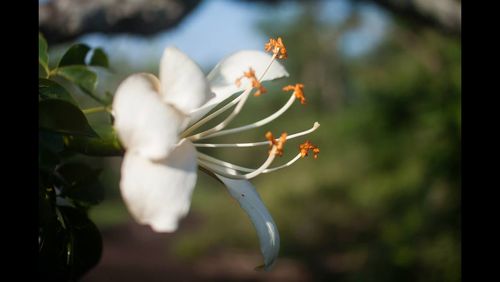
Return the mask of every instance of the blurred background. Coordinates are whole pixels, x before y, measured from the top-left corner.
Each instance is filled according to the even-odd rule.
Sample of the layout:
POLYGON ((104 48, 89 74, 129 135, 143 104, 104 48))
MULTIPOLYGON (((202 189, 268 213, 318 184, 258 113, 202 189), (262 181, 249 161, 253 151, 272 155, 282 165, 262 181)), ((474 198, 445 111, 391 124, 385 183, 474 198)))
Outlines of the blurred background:
MULTIPOLYGON (((101 179, 105 187, 106 200, 90 211, 91 218, 98 226, 103 236, 104 249, 100 264, 83 278, 83 282, 119 281, 461 281, 461 185, 460 162, 461 130, 461 1, 447 0, 394 1, 390 0, 270 1, 187 1, 133 0, 85 1, 52 0, 39 2, 40 30, 48 40, 51 59, 56 62, 71 43, 83 42, 95 47, 102 47, 109 55, 111 72, 101 72, 99 89, 113 93, 122 79, 134 72, 158 73, 159 60, 165 46, 175 45, 195 60, 207 73, 223 57, 242 49, 262 49, 268 38, 282 36, 290 57, 282 62, 290 74, 289 78, 265 84, 269 93, 249 101, 243 112, 231 126, 238 126, 263 118, 278 109, 289 98, 279 90, 285 85, 302 81, 308 102, 305 107, 297 103, 283 116, 264 128, 213 140, 222 142, 261 140, 268 129, 277 134, 283 131, 293 133, 309 128, 315 120, 321 123, 320 129, 307 137, 322 149, 318 159, 304 158, 289 168, 257 177, 252 181, 276 221, 281 237, 281 254, 273 270, 268 273, 253 270, 261 261, 257 236, 248 218, 220 184, 203 173, 199 174, 189 215, 182 222, 178 231, 171 234, 158 234, 132 220, 120 196, 119 185, 121 158, 87 159, 95 168, 104 168, 101 179)), ((256 149, 225 149, 209 150, 210 154, 244 166, 258 166, 267 153, 267 147, 256 149)), ((287 152, 280 161, 285 162, 297 153, 294 148, 303 140, 287 143, 287 152)), ((88 117, 96 129, 105 119, 97 114, 88 117)))

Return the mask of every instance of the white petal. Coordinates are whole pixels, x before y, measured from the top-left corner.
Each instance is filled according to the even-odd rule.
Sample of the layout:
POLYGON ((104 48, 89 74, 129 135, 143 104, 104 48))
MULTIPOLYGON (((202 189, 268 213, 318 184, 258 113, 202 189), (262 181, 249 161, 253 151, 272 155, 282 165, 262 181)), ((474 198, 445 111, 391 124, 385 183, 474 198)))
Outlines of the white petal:
POLYGON ((153 162, 132 153, 126 153, 122 166, 121 175, 120 187, 122 195, 129 210, 135 219, 142 224, 149 224, 156 232, 172 232, 177 229, 179 220, 188 213, 190 205, 192 192, 195 186, 197 175, 196 151, 192 143, 185 141, 176 147, 167 158, 159 162, 153 162))
POLYGON ((264 258, 264 269, 268 271, 275 261, 279 253, 280 239, 276 225, 274 221, 255 189, 250 182, 243 180, 236 180, 227 178, 216 174, 216 175, 226 186, 232 197, 236 199, 247 214, 255 227, 259 238, 261 251, 264 258))
MULTIPOLYGON (((235 81, 242 76, 244 72, 252 68, 255 72, 257 79, 261 76, 270 62, 272 57, 264 52, 253 50, 243 50, 245 51, 240 51, 227 57, 217 64, 207 77, 212 91, 218 96, 228 96, 236 92, 246 89, 250 82, 246 79, 241 79, 242 85, 239 87, 236 86, 235 81)), ((279 78, 284 77, 289 75, 283 66, 276 60, 275 60, 261 81, 273 80, 279 78)))
POLYGON ((158 93, 159 87, 159 82, 157 78, 151 74, 141 73, 131 75, 120 84, 114 97, 113 105, 113 109, 115 121, 114 126, 122 143, 128 151, 136 153, 146 158, 155 159, 165 158, 178 142, 178 135, 184 124, 185 124, 186 118, 170 106, 163 104, 158 93))
POLYGON ((163 101, 173 105, 179 110, 186 114, 204 104, 207 100, 213 96, 211 92, 207 81, 200 67, 185 54, 174 47, 167 47, 164 52, 161 61, 159 74, 162 88, 161 93, 163 101))
MULTIPOLYGON (((197 120, 214 108, 218 104, 235 93, 245 90, 249 85, 248 79, 242 79, 240 87, 236 86, 235 81, 242 76, 244 72, 249 70, 250 66, 255 72, 258 79, 261 76, 270 62, 272 57, 264 52, 253 50, 244 50, 233 54, 227 57, 217 64, 207 77, 212 91, 214 92, 215 96, 209 100, 200 108, 190 112, 191 120, 197 120)), ((289 75, 285 68, 276 60, 275 60, 261 81, 266 81, 288 76, 289 75)))

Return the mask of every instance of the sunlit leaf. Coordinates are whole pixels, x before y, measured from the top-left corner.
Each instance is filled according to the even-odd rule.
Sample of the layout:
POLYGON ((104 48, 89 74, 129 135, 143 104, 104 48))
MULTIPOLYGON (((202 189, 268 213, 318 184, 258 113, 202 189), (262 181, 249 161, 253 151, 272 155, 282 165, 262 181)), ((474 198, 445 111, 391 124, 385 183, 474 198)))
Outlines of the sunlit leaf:
POLYGON ((88 45, 84 44, 75 44, 70 47, 63 56, 60 61, 58 65, 58 67, 68 66, 73 65, 85 65, 85 59, 87 55, 91 48, 88 45))
POLYGON ((74 83, 82 88, 87 91, 93 93, 96 87, 97 81, 97 75, 86 67, 84 66, 64 66, 66 67, 61 67, 57 69, 57 74, 74 83))
POLYGON ((39 34, 39 62, 44 69, 47 74, 48 72, 48 58, 47 47, 47 43, 44 37, 40 32, 39 34))
POLYGON ((38 72, 38 76, 42 78, 47 78, 48 76, 48 70, 42 65, 43 64, 39 62, 38 72))
POLYGON ((76 101, 72 98, 71 94, 62 86, 56 82, 55 81, 43 78, 39 78, 39 94, 42 99, 60 99, 73 104, 77 105, 76 101))
POLYGON ((79 108, 72 104, 62 100, 56 99, 47 99, 39 102, 39 128, 56 132, 74 135, 97 136, 90 126, 85 116, 79 108))
MULTIPOLYGON (((105 91, 104 95, 104 99, 108 105, 111 105, 113 101, 114 97, 112 93, 108 91, 105 91)), ((113 116, 111 115, 110 115, 111 117, 113 116)))

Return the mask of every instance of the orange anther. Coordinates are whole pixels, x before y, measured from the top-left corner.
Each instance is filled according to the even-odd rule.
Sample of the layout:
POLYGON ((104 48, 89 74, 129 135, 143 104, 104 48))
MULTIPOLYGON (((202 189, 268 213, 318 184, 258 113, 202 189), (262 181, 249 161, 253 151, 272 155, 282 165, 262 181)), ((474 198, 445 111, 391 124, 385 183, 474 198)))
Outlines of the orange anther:
POLYGON ((278 140, 279 141, 276 141, 273 135, 269 130, 265 135, 266 139, 271 142, 270 143, 271 150, 268 152, 271 153, 271 151, 274 146, 276 147, 276 151, 275 155, 277 156, 281 156, 283 155, 284 147, 285 141, 286 143, 287 133, 285 132, 283 132, 278 140))
POLYGON ((303 92, 304 85, 300 83, 298 83, 294 85, 290 85, 283 87, 283 91, 292 91, 293 89, 296 98, 299 99, 301 104, 306 104, 306 99, 303 92))
POLYGON ((246 78, 247 78, 251 81, 252 85, 252 88, 256 88, 257 90, 254 94, 254 96, 259 96, 262 94, 267 92, 267 91, 261 84, 256 77, 255 72, 252 68, 249 68, 249 71, 244 72, 243 76, 240 76, 242 77, 236 79, 235 83, 239 88, 241 84, 241 79, 246 78))
POLYGON ((276 39, 270 38, 268 43, 265 44, 265 51, 271 51, 274 55, 278 57, 278 59, 285 59, 288 57, 286 48, 280 36, 276 39))
POLYGON ((299 148, 300 153, 302 157, 308 156, 309 151, 312 150, 314 159, 317 159, 320 151, 320 149, 309 141, 308 139, 307 141, 300 145, 299 148))

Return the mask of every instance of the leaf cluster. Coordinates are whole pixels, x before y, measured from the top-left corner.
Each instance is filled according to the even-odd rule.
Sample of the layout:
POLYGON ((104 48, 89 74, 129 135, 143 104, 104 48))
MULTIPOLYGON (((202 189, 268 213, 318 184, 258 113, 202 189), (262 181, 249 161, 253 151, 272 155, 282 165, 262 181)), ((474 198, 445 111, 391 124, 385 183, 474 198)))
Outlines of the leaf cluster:
POLYGON ((49 66, 48 47, 43 35, 39 34, 39 94, 38 98, 39 128, 39 233, 38 241, 39 249, 39 274, 45 281, 75 281, 98 263, 102 250, 102 238, 96 226, 89 218, 87 213, 90 207, 100 203, 104 198, 104 189, 99 180, 100 170, 92 167, 75 157, 80 154, 98 156, 120 155, 123 151, 111 127, 112 117, 107 111, 113 98, 109 94, 104 98, 96 92, 98 77, 93 68, 109 68, 108 57, 101 48, 92 49, 84 44, 76 44, 70 47, 54 67, 49 66), (81 107, 75 98, 76 93, 67 89, 76 89, 100 105, 99 109, 109 116, 109 132, 99 134, 93 129, 85 111, 81 107))

